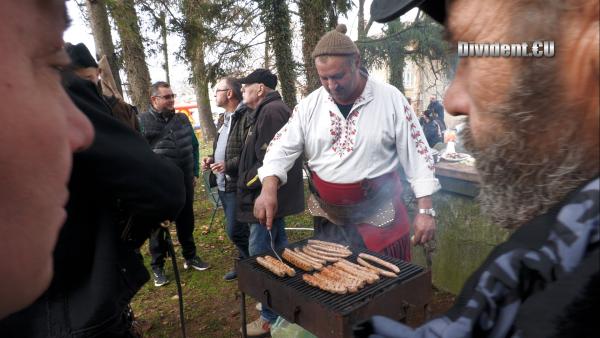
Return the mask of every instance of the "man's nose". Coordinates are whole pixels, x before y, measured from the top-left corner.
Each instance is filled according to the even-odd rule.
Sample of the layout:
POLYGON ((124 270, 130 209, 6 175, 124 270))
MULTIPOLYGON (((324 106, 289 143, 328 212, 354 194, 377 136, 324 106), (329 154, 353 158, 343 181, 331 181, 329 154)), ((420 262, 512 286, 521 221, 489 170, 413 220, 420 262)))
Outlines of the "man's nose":
POLYGON ((94 130, 93 126, 87 117, 76 107, 75 107, 71 101, 67 99, 68 101, 65 111, 67 115, 68 138, 71 149, 73 152, 85 149, 90 146, 94 138, 94 130))
POLYGON ((463 71, 459 64, 454 80, 451 83, 445 94, 444 101, 445 108, 448 113, 454 116, 459 116, 463 115, 467 116, 470 114, 471 104, 470 98, 467 89, 466 82, 467 80, 463 71))
POLYGON ((328 88, 331 90, 329 91, 334 91, 336 90, 338 86, 336 81, 332 80, 328 80, 328 84, 327 82, 328 88))

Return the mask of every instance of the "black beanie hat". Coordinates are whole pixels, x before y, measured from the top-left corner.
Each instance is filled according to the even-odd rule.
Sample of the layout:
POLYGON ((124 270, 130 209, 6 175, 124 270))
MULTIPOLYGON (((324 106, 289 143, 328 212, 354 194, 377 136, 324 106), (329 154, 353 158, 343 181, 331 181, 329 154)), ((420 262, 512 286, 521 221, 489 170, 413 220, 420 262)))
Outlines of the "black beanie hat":
POLYGON ((68 43, 65 44, 65 49, 71 60, 71 66, 76 69, 87 68, 91 67, 98 68, 98 64, 86 46, 82 43, 75 45, 68 43))

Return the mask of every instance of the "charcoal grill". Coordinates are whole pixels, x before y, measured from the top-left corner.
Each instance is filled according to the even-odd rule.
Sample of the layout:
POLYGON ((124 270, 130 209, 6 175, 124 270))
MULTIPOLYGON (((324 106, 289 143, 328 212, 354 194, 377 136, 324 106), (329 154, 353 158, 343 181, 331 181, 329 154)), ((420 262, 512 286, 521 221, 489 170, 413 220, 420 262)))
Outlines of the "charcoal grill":
MULTIPOLYGON (((246 316, 245 299, 246 294, 266 305, 290 322, 297 324, 320 338, 351 337, 353 325, 374 315, 383 315, 397 320, 405 321, 410 311, 424 311, 426 317, 428 307, 432 294, 430 271, 422 267, 365 250, 350 248, 354 254, 346 259, 356 263, 357 254, 364 252, 387 260, 399 266, 401 270, 397 278, 382 277, 375 283, 366 286, 355 293, 342 295, 330 293, 311 286, 302 280, 302 276, 305 272, 297 268, 295 277, 278 277, 257 263, 255 257, 250 257, 240 261, 237 267, 238 283, 241 294, 241 308, 243 335, 245 337, 246 316)), ((307 240, 290 244, 288 248, 305 245, 307 240)))

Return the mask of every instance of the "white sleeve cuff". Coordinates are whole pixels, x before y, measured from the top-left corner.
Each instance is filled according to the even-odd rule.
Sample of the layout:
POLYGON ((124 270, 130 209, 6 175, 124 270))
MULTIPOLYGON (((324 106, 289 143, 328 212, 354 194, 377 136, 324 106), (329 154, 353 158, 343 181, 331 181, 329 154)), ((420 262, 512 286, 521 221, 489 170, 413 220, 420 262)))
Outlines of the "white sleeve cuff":
POLYGON ((416 198, 433 195, 436 192, 442 188, 437 178, 429 178, 427 179, 418 179, 410 180, 411 186, 416 198))
POLYGON ((258 169, 258 175, 261 182, 262 183, 265 178, 269 176, 275 176, 279 179, 280 183, 279 186, 282 186, 287 183, 287 172, 283 170, 263 165, 263 166, 258 169))

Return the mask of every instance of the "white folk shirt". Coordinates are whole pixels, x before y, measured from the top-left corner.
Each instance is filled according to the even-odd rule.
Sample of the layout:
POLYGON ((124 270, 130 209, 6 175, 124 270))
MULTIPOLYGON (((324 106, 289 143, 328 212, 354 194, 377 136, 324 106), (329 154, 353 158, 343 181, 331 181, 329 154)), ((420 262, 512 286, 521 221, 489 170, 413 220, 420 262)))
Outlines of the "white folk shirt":
POLYGON ((296 106, 288 123, 275 135, 268 148, 262 166, 258 171, 261 181, 268 176, 277 176, 283 185, 287 180, 287 172, 293 165, 295 160, 304 152, 310 169, 322 179, 332 183, 352 183, 377 177, 392 172, 401 164, 409 182, 417 198, 430 195, 439 190, 440 186, 434 175, 433 159, 428 145, 420 125, 412 109, 405 98, 399 90, 388 84, 377 82, 369 78, 363 92, 356 100, 346 120, 327 91, 322 87, 311 93, 296 106))

